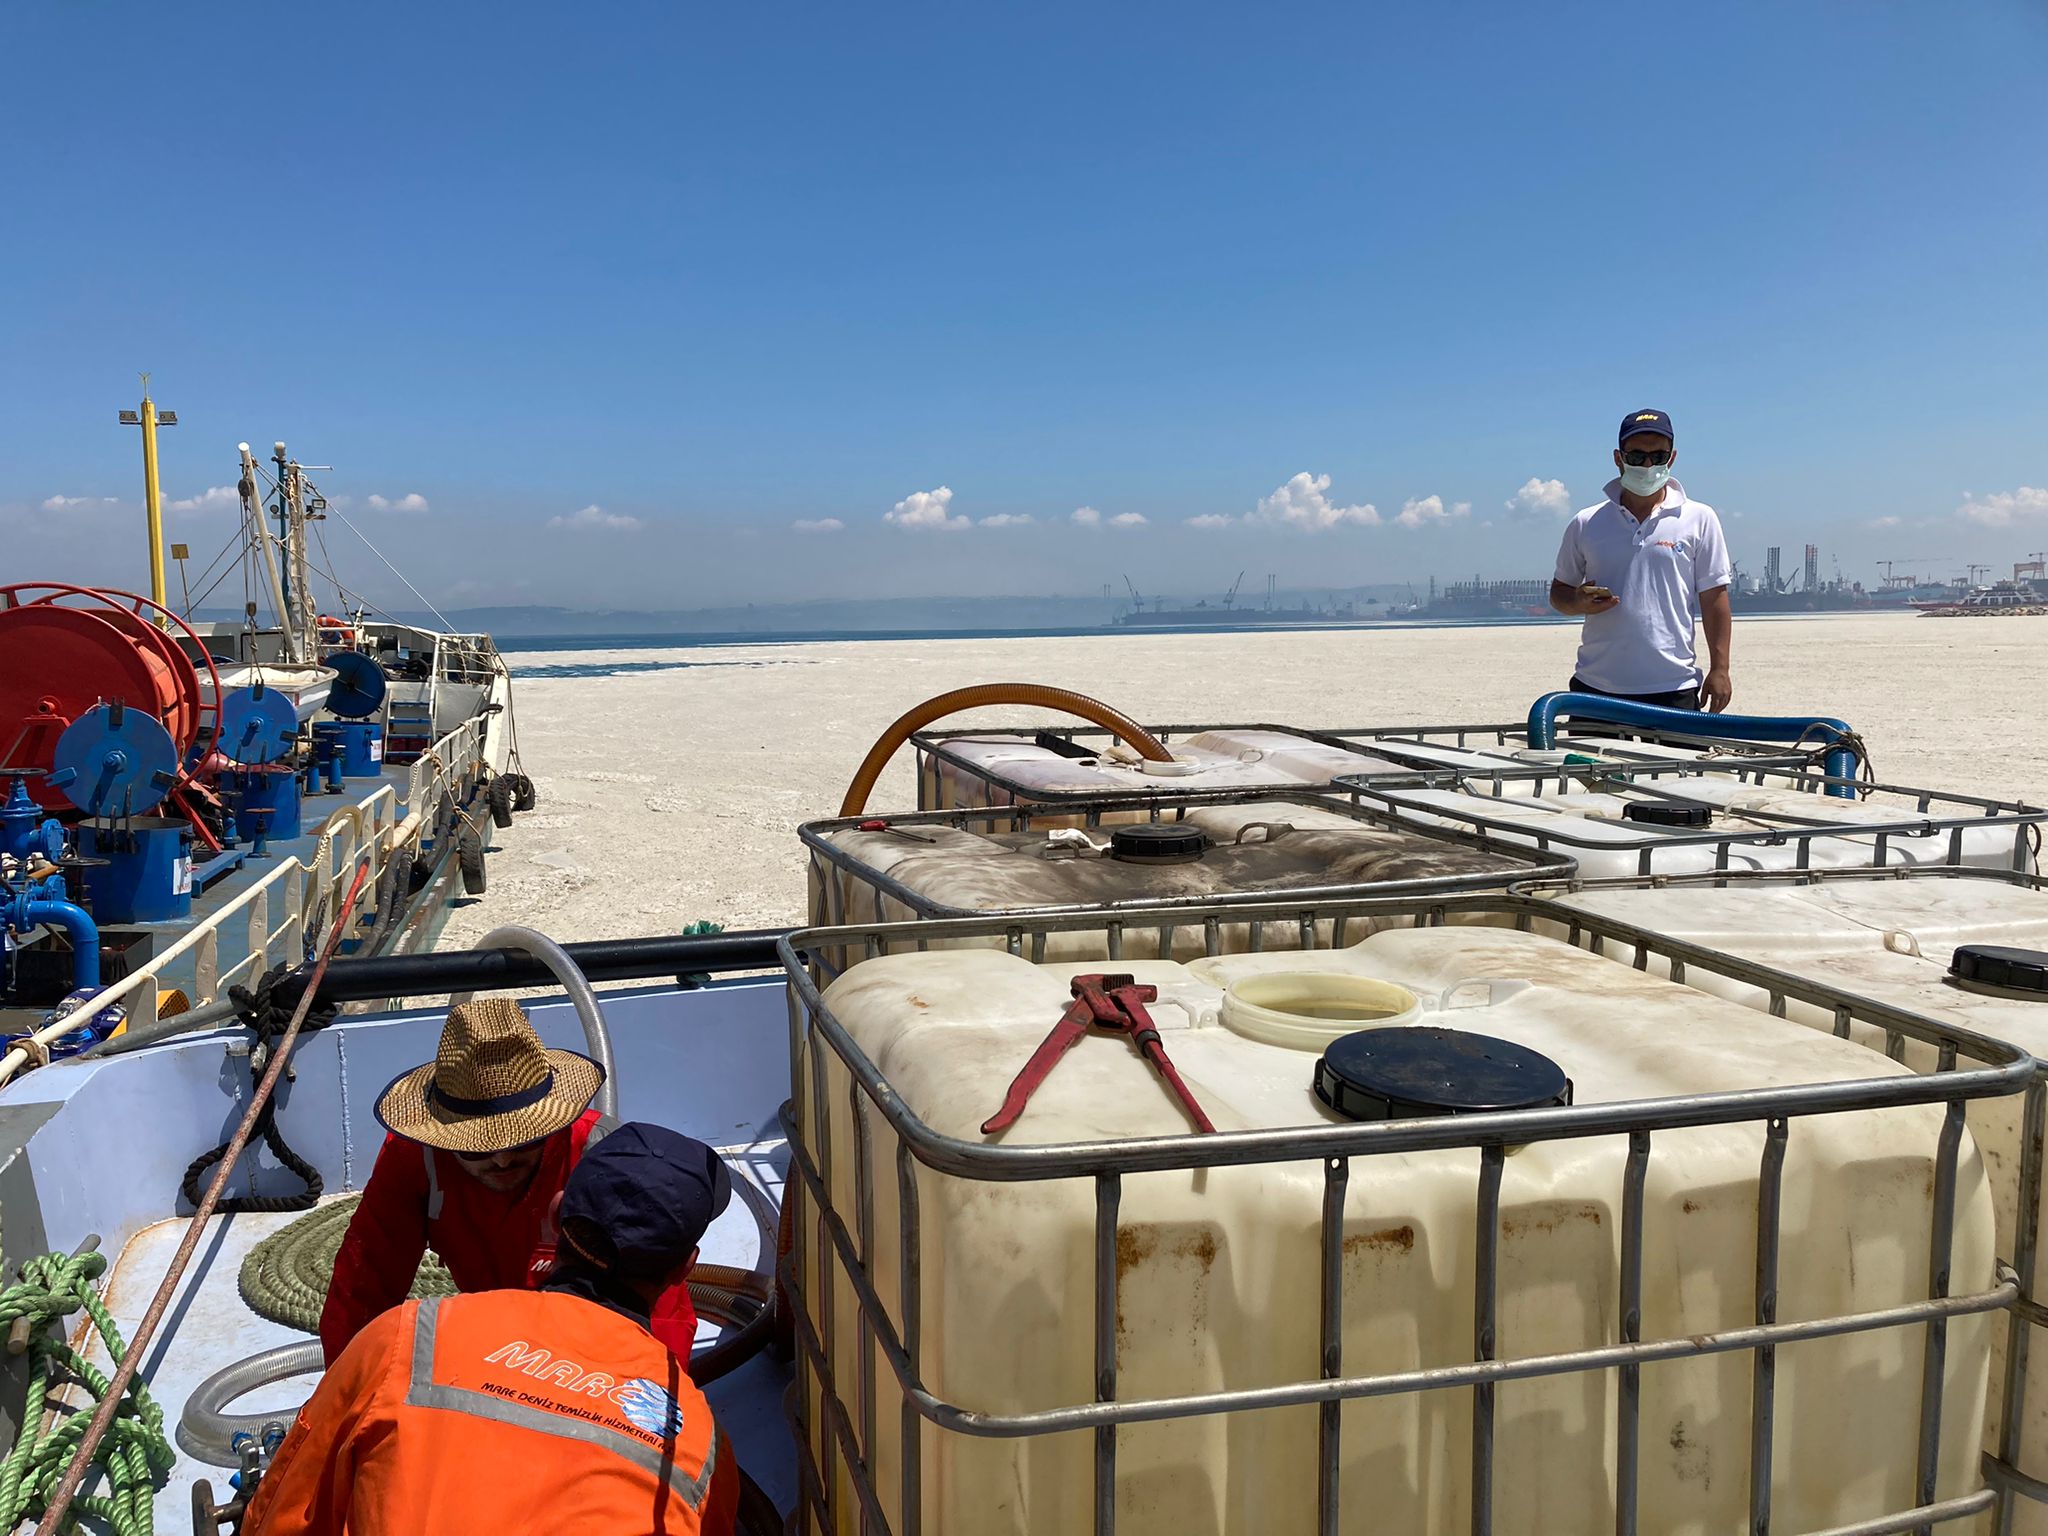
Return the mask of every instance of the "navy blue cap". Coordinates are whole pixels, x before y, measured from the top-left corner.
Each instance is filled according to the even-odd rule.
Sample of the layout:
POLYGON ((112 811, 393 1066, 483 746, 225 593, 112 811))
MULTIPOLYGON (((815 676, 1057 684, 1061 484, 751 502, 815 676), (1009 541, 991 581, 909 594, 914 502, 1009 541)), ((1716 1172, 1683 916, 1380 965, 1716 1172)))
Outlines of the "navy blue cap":
POLYGON ((1645 434, 1657 434, 1672 440, 1675 445, 1675 436, 1669 416, 1664 412, 1656 410, 1642 410, 1631 413, 1623 419, 1619 433, 1618 445, 1624 445, 1632 437, 1645 434))
POLYGON ((657 1124, 624 1123, 587 1148, 565 1184, 557 1219, 569 1245, 602 1272, 658 1280, 675 1272, 698 1246, 709 1225, 729 1204, 732 1194, 731 1174, 716 1152, 707 1145, 657 1124))

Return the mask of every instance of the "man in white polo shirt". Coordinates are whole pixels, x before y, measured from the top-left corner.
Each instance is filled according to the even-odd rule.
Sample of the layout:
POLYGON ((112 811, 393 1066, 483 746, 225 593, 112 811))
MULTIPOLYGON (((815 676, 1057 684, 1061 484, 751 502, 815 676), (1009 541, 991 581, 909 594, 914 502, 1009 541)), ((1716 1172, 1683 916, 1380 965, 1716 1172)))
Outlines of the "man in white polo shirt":
POLYGON ((1606 500, 1575 515, 1563 534, 1549 600, 1558 613, 1585 618, 1571 690, 1678 708, 1723 711, 1730 701, 1731 565, 1720 521, 1711 507, 1691 499, 1670 473, 1675 455, 1671 419, 1662 411, 1642 410, 1623 419, 1614 461, 1620 476, 1605 487, 1606 500), (1705 628, 1709 662, 1700 668, 1695 651, 1695 613, 1705 628))

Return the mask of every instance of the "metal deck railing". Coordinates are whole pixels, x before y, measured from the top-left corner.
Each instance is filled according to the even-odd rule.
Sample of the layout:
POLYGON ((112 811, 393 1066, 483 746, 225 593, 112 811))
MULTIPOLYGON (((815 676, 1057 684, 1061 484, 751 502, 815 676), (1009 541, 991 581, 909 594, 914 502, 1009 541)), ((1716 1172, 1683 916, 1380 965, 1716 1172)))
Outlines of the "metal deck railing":
MULTIPOLYGON (((339 808, 328 819, 307 862, 287 855, 245 890, 195 922, 172 945, 32 1034, 45 1045, 63 1037, 111 1004, 124 1007, 129 1027, 146 1031, 159 1021, 159 983, 189 960, 195 985, 188 992, 194 1010, 214 1002, 235 984, 256 979, 276 964, 304 962, 309 942, 362 867, 369 866, 362 907, 373 939, 385 939, 392 917, 406 904, 411 863, 421 847, 446 836, 487 771, 484 718, 478 717, 445 734, 407 768, 404 798, 388 781, 361 802, 339 808)), ((18 1044, 0 1057, 0 1085, 34 1060, 31 1051, 18 1044)))
MULTIPOLYGON (((1958 1157, 1970 1100, 2026 1092, 2036 1154, 2027 1175, 2038 1197, 2041 1094, 2035 1060, 2015 1047, 1916 1014, 1593 915, 1577 914, 1580 935, 1661 956, 1679 983, 1696 970, 1765 988, 1777 1014, 1790 998, 1936 1051, 1937 1072, 1461 1117, 1023 1146, 995 1146, 939 1133, 917 1115, 833 1013, 805 963, 820 948, 851 947, 870 957, 989 937, 1020 955, 1045 935, 1100 922, 1070 915, 821 929, 795 934, 781 945, 790 991, 790 1060, 810 1064, 784 1112, 799 1207, 794 1222, 798 1379, 792 1396, 802 1473, 801 1530, 915 1536, 924 1529, 922 1424, 948 1435, 1025 1438, 1085 1431, 1093 1436, 1092 1536, 1116 1531, 1119 1429, 1138 1423, 1316 1405, 1316 1532, 1336 1536, 1344 1500, 1338 1440, 1347 1401, 1444 1391, 1471 1392, 1470 1530, 1484 1536, 1494 1529, 1494 1389, 1505 1381, 1617 1372, 1613 1488, 1588 1492, 1622 1536, 1644 1528, 1639 1496, 1641 1370, 1646 1364, 1730 1352, 1750 1355, 1753 1409, 1746 1478, 1751 1530, 1772 1529, 1777 1349, 1795 1342, 1880 1330, 1905 1330, 1921 1353, 1912 1503, 1836 1527, 1828 1536, 1915 1531, 2006 1505, 2013 1485, 1984 1483, 1937 1500, 1948 1318, 2015 1307, 2020 1285, 2004 1263, 1991 1288, 1952 1295, 1950 1271, 1958 1157), (1123 1180, 1136 1173, 1284 1162, 1321 1164, 1319 1374, 1281 1385, 1142 1400, 1119 1397, 1117 1240, 1123 1180), (920 1173, 980 1183, 1086 1179, 1094 1190, 1094 1316, 1072 1324, 1092 1328, 1094 1397, 1038 1411, 990 1414, 931 1390, 924 1353, 920 1173), (1917 1104, 1946 1106, 1935 1145, 1926 1298, 1876 1310, 1795 1320, 1777 1317, 1783 1163, 1796 1119, 1917 1104), (1378 1376, 1345 1374, 1341 1267, 1346 1185, 1354 1159, 1457 1148, 1478 1152, 1472 1359, 1378 1376), (1550 1140, 1626 1136, 1612 1344, 1529 1357, 1503 1357, 1496 1328, 1501 1178, 1507 1149, 1550 1140), (1707 1334, 1642 1337, 1644 1187, 1659 1136, 1677 1128, 1749 1123, 1762 1128, 1752 1322, 1707 1334), (878 1288, 875 1189, 893 1173, 899 1211, 893 1264, 901 1278, 893 1311, 878 1288), (898 1484, 885 1490, 875 1470, 877 1412, 885 1381, 901 1399, 898 1484), (850 1116, 853 1208, 833 1203, 833 1125, 850 1116), (836 1104, 827 1086, 828 1058, 847 1073, 847 1091, 836 1104), (893 1167, 877 1164, 877 1122, 894 1138, 893 1167), (838 1281, 853 1295, 853 1317, 834 1315, 838 1281), (856 1361, 852 1380, 835 1374, 834 1356, 856 1361)), ((1522 895, 1467 895, 1231 910, 1231 917, 1294 924, 1341 947, 1353 926, 1484 921, 1528 929, 1558 909, 1522 895)), ((1173 910, 1124 914, 1123 922, 1154 926, 1204 920, 1173 910)), ((2024 1204, 2021 1250, 2031 1257, 2037 1199, 2024 1204)), ((1650 1528, 1674 1511, 1649 1510, 1650 1528)))

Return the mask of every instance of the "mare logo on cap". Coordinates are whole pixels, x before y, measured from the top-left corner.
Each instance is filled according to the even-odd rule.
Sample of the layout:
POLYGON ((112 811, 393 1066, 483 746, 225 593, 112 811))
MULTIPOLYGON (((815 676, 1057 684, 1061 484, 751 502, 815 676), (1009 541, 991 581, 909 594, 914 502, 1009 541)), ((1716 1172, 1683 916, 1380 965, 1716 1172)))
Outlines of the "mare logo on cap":
POLYGON ((627 1384, 615 1399, 629 1421, 647 1433, 664 1438, 678 1434, 682 1428, 683 1416, 679 1404, 663 1387, 646 1378, 636 1378, 627 1384))
POLYGON ((1643 412, 1632 418, 1637 421, 1653 420, 1657 419, 1657 413, 1653 412, 1643 412))

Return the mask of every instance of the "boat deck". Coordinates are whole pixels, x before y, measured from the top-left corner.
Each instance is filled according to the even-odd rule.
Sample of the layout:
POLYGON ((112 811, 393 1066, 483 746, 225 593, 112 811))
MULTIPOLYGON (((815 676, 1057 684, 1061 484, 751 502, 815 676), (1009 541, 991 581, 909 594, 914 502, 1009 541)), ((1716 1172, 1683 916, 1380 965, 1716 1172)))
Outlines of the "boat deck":
MULTIPOLYGON (((300 835, 269 839, 263 857, 254 857, 246 834, 236 846, 216 855, 196 840, 193 848, 194 888, 190 916, 150 922, 102 924, 118 933, 142 932, 152 937, 151 958, 161 957, 198 929, 218 920, 215 950, 209 961, 219 977, 223 994, 229 981, 245 983, 271 965, 300 963, 304 954, 284 954, 274 938, 269 941, 262 966, 250 965, 261 935, 274 935, 287 916, 282 884, 272 886, 262 921, 240 919, 231 909, 289 858, 309 865, 317 852, 321 829, 338 809, 353 805, 368 815, 372 802, 388 787, 402 809, 410 787, 410 765, 388 765, 378 778, 345 779, 342 791, 311 794, 303 798, 300 835)), ((450 892, 424 892, 414 900, 414 913, 431 915, 407 927, 387 928, 380 936, 380 947, 410 949, 430 946, 445 921, 450 902, 464 899, 458 886, 450 892)), ((177 988, 196 1002, 205 990, 198 981, 203 947, 195 945, 170 961, 159 974, 159 989, 177 988)), ((0 1008, 0 1035, 39 1025, 50 1011, 48 1007, 0 1008)), ((364 939, 352 936, 342 942, 341 955, 361 953, 364 939)), ((491 825, 487 815, 475 818, 487 841, 491 825)), ((437 879, 451 879, 451 869, 437 870, 437 879)))
MULTIPOLYGON (((202 1460, 176 1432, 186 1400, 201 1383, 225 1365, 276 1347, 305 1341, 309 1335, 257 1316, 239 1295, 238 1278, 243 1261, 255 1244, 302 1215, 239 1214, 212 1220, 141 1367, 180 1454, 168 1484, 156 1497, 161 1524, 182 1531, 183 1516, 196 1481, 209 1481, 216 1501, 225 1501, 232 1469, 202 1460)), ((706 1393, 743 1467, 786 1514, 795 1501, 793 1449, 781 1404, 789 1373, 763 1355, 710 1386, 706 1393)), ((125 1340, 131 1339, 189 1224, 175 1217, 144 1228, 125 1245, 103 1283, 103 1294, 125 1340)), ((774 1233, 762 1233, 745 1201, 736 1199, 705 1236, 702 1262, 752 1269, 760 1259, 764 1239, 772 1253, 774 1233)), ((779 1205, 787 1162, 786 1145, 777 1140, 721 1149, 737 1174, 749 1179, 779 1205)), ((231 1413, 290 1413, 309 1396, 318 1378, 309 1374, 261 1388, 230 1404, 231 1413)), ((82 1322, 72 1341, 104 1369, 112 1370, 106 1351, 88 1322, 82 1322)), ((718 1337, 717 1324, 700 1324, 700 1345, 718 1337)))

